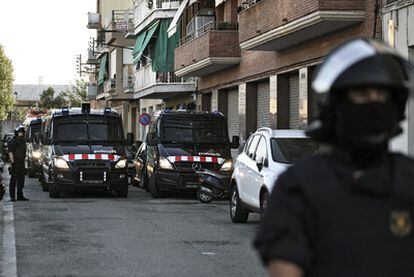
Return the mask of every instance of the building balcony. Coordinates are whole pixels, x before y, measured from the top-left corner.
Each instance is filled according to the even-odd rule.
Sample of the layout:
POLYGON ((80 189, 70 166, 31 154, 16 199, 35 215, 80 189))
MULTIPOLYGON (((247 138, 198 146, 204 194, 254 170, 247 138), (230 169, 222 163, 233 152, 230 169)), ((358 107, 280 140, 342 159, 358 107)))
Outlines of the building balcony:
POLYGON ((320 0, 243 0, 238 8, 239 15, 240 33, 239 42, 242 50, 278 51, 312 39, 359 23, 363 21, 366 15, 364 0, 346 0, 340 1, 320 0))
POLYGON ((236 65, 240 63, 240 48, 238 43, 239 35, 237 28, 237 24, 225 22, 211 22, 198 29, 181 40, 179 47, 175 49, 175 64, 174 66, 176 75, 180 77, 186 76, 199 77, 214 73, 236 65))
POLYGON ((152 66, 153 65, 149 64, 138 69, 135 73, 135 88, 134 99, 161 99, 172 98, 182 96, 193 93, 196 89, 195 78, 190 78, 178 77, 172 72, 152 72, 152 66))
POLYGON ((134 2, 134 30, 131 34, 137 35, 143 31, 147 27, 151 25, 155 21, 160 19, 173 18, 180 4, 180 1, 160 0, 153 0, 150 5, 150 1, 146 0, 138 0, 134 2))
POLYGON ((134 23, 134 14, 132 10, 113 10, 112 15, 105 24, 103 30, 98 31, 104 37, 103 41, 108 44, 112 43, 115 40, 124 38, 126 33, 133 29, 134 23))

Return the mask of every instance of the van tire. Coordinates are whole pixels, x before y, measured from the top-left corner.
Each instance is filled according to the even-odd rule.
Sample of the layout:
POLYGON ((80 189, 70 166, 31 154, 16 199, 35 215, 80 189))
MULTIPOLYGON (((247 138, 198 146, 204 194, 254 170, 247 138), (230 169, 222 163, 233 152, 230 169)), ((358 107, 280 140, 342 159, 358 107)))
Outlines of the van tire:
POLYGON ((40 177, 40 181, 42 189, 43 192, 47 192, 49 191, 49 187, 48 183, 45 182, 44 177, 40 177))
POLYGON ((153 180, 149 180, 148 185, 148 190, 150 194, 153 198, 161 198, 163 195, 161 191, 159 189, 156 184, 156 181, 154 177, 153 180))
POLYGON ((32 169, 29 168, 28 171, 28 177, 31 178, 35 178, 36 176, 36 172, 32 169))
POLYGON ((58 198, 60 195, 60 191, 52 186, 50 186, 49 189, 49 197, 52 198, 58 198))
POLYGON ((127 198, 128 194, 128 186, 126 186, 121 188, 117 190, 116 189, 116 194, 118 198, 127 198))

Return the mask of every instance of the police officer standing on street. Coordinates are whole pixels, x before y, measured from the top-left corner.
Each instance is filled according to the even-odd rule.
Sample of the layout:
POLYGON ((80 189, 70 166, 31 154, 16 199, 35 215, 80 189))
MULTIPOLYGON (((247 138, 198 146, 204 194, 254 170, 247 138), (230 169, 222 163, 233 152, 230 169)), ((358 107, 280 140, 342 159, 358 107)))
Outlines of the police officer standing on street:
POLYGON ((409 94, 413 93, 412 88, 414 73, 413 67, 392 49, 380 42, 373 40, 357 39, 345 43, 331 53, 317 71, 312 87, 321 97, 319 118, 309 127, 308 136, 328 147, 327 151, 309 158, 289 168, 279 177, 271 194, 268 208, 255 241, 255 245, 271 276, 282 277, 316 276, 321 277, 414 276, 414 160, 400 154, 390 153, 389 140, 402 132, 399 124, 405 117, 405 108, 409 94))
POLYGON ((23 190, 25 179, 26 170, 25 165, 26 149, 25 130, 24 126, 20 125, 15 129, 15 135, 10 142, 8 146, 9 156, 10 161, 11 165, 11 175, 9 192, 10 194, 10 199, 12 202, 16 201, 16 187, 17 189, 17 201, 28 201, 29 199, 25 198, 23 194, 23 190))

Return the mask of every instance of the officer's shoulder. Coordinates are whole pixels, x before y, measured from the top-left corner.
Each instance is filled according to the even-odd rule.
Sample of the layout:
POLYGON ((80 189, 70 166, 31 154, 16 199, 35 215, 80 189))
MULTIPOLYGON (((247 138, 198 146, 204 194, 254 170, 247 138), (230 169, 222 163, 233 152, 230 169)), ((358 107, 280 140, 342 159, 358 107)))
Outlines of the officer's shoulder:
POLYGON ((328 162, 325 156, 321 155, 312 155, 301 160, 291 166, 286 170, 284 174, 286 178, 296 179, 295 183, 298 185, 305 183, 308 181, 317 179, 326 178, 327 166, 328 162))
POLYGON ((403 154, 399 153, 394 153, 392 154, 395 165, 398 169, 399 171, 405 175, 408 175, 413 177, 414 179, 414 170, 413 172, 414 164, 414 159, 403 154))

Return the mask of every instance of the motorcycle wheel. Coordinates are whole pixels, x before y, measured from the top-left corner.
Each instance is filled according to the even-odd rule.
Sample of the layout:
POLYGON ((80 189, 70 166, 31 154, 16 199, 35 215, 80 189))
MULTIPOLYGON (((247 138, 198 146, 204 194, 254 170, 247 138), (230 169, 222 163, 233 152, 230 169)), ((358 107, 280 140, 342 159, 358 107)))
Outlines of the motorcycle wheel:
POLYGON ((197 192, 197 199, 202 203, 207 203, 211 202, 213 197, 212 196, 212 195, 205 192, 202 190, 200 188, 197 192))

